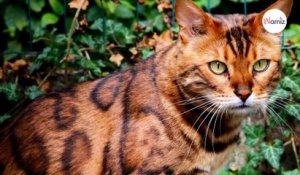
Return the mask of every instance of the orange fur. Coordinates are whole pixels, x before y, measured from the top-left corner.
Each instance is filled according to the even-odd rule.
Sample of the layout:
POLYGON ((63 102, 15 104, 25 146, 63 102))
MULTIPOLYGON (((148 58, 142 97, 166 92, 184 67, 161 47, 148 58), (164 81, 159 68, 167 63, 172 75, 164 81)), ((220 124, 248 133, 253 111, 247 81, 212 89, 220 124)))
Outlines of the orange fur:
MULTIPOLYGON (((262 13, 249 15, 247 21, 242 15, 214 16, 207 14, 190 0, 176 0, 176 14, 180 27, 180 40, 164 48, 148 59, 126 70, 95 81, 80 84, 62 92, 49 94, 36 100, 16 116, 16 120, 11 122, 0 130, 0 174, 6 175, 43 174, 181 174, 215 174, 227 160, 229 155, 236 144, 242 119, 252 115, 251 111, 263 108, 280 77, 280 52, 279 37, 264 31, 257 19, 261 17, 262 13), (214 74, 209 66, 211 62, 217 60, 227 65, 227 71, 220 75, 214 74), (268 59, 270 64, 267 70, 259 73, 253 71, 253 66, 259 59, 268 59), (243 103, 244 107, 238 95, 242 96, 253 95, 243 103)), ((270 7, 279 8, 288 14, 292 4, 292 0, 279 0, 270 7)))

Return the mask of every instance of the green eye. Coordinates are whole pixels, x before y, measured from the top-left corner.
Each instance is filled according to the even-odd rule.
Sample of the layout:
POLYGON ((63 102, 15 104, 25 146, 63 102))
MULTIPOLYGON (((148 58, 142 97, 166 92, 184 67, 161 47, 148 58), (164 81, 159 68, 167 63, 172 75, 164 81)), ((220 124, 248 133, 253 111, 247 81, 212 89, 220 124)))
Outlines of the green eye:
POLYGON ((209 67, 212 72, 218 75, 223 74, 226 72, 227 72, 227 66, 223 63, 219 61, 213 61, 209 63, 209 67))
POLYGON ((253 70, 257 72, 261 72, 266 71, 269 66, 269 62, 271 61, 264 59, 262 59, 258 61, 254 64, 253 69, 253 70))

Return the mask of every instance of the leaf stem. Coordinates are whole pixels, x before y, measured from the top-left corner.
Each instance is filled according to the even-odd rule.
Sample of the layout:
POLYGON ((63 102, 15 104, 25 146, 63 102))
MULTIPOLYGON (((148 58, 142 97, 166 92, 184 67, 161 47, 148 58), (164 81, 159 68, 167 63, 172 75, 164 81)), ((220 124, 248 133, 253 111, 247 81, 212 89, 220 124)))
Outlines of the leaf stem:
POLYGON ((70 53, 72 42, 72 37, 75 31, 75 25, 83 5, 86 0, 80 0, 80 3, 78 8, 76 12, 74 17, 73 18, 72 22, 68 36, 68 40, 67 44, 66 53, 63 59, 61 59, 59 63, 53 67, 50 71, 41 82, 38 87, 40 88, 47 80, 53 73, 56 69, 61 63, 65 62, 66 66, 65 71, 65 80, 67 80, 67 72, 68 74, 67 65, 67 61, 66 61, 70 53))
POLYGON ((296 146, 295 141, 294 135, 292 135, 291 139, 292 147, 296 161, 298 169, 300 170, 300 161, 298 155, 296 146))

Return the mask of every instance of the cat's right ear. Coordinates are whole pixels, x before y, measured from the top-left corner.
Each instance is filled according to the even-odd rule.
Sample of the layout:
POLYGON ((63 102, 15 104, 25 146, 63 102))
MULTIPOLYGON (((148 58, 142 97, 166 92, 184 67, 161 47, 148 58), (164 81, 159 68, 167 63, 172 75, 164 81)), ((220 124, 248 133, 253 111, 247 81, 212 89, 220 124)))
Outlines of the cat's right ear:
POLYGON ((175 12, 176 18, 180 28, 180 38, 183 43, 187 43, 191 38, 196 36, 199 35, 206 35, 210 26, 214 25, 215 22, 212 17, 207 14, 204 10, 199 7, 191 0, 176 0, 175 8, 175 12))

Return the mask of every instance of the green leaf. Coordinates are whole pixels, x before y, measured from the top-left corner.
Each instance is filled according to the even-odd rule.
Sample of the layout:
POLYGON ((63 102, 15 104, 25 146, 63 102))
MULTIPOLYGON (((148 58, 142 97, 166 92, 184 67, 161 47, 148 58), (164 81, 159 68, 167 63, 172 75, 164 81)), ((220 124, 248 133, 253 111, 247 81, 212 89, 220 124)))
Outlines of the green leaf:
POLYGON ((5 115, 1 115, 0 118, 0 125, 2 123, 11 117, 11 115, 7 114, 3 114, 5 115))
POLYGON ((288 113, 292 116, 293 116, 299 120, 300 120, 300 104, 289 104, 285 106, 286 109, 288 113))
POLYGON ((63 15, 64 13, 64 7, 60 1, 58 0, 49 0, 49 3, 52 9, 55 13, 59 15, 63 15))
POLYGON ((196 4, 207 9, 210 8, 214 8, 220 5, 221 1, 222 0, 210 0, 209 2, 206 0, 196 0, 196 2, 195 0, 196 4), (210 1, 210 5, 209 3, 210 1))
POLYGON ((30 3, 30 9, 34 11, 35 12, 41 12, 41 11, 45 5, 45 0, 31 0, 30 3))
POLYGON ((281 140, 275 139, 272 145, 264 142, 260 145, 261 151, 264 157, 269 163, 273 168, 278 169, 279 169, 280 164, 280 160, 282 153, 283 155, 284 149, 283 144, 281 140))
POLYGON ((285 76, 287 77, 285 77, 280 81, 280 85, 284 88, 288 90, 292 90, 291 91, 300 89, 300 85, 298 81, 298 80, 295 79, 291 77, 285 76))
POLYGON ((276 100, 280 100, 287 99, 290 97, 290 92, 286 90, 279 87, 278 88, 274 90, 269 100, 269 103, 272 103, 276 101, 276 100))
MULTIPOLYGON (((7 51, 22 51, 22 45, 19 41, 15 40, 9 40, 7 44, 7 51)), ((6 60, 7 61, 12 59, 16 57, 18 55, 16 54, 4 54, 4 60, 6 60)))
MULTIPOLYGON (((243 0, 244 1, 239 0, 229 0, 236 3, 243 3, 245 1, 243 0)), ((247 3, 253 2, 257 2, 259 0, 246 0, 247 3)))
POLYGON ((134 16, 134 13, 127 7, 121 4, 117 6, 115 10, 114 15, 117 17, 126 19, 131 18, 135 17, 134 16))
POLYGON ((283 135, 287 138, 289 138, 291 135, 291 131, 287 129, 286 128, 283 132, 283 135))
POLYGON ((39 90, 37 86, 33 85, 34 86, 30 86, 25 92, 25 95, 30 99, 32 100, 39 96, 43 94, 43 92, 39 90))
POLYGON ((246 137, 246 141, 245 144, 249 146, 254 146, 258 143, 260 139, 266 136, 266 132, 265 131, 264 126, 260 125, 251 125, 245 124, 243 127, 244 132, 246 137))
POLYGON ((300 170, 294 169, 296 170, 288 171, 284 172, 283 175, 300 175, 300 170))
POLYGON ((141 52, 143 60, 144 59, 146 59, 150 56, 154 54, 154 51, 149 49, 150 48, 143 48, 141 52))
POLYGON ((155 28, 159 31, 163 31, 164 27, 164 24, 163 19, 161 15, 157 15, 154 19, 153 24, 154 28, 155 28))
POLYGON ((43 27, 45 27, 52 24, 56 24, 57 23, 59 19, 55 14, 51 13, 47 13, 43 15, 41 21, 42 28, 43 27))
POLYGON ((0 84, 0 93, 4 93, 7 99, 7 100, 12 101, 16 101, 20 98, 19 97, 17 93, 17 84, 13 83, 6 83, 4 84, 0 84))
POLYGON ((260 162, 261 164, 261 162, 264 158, 262 154, 260 153, 262 152, 258 152, 254 150, 251 150, 251 151, 247 153, 248 164, 252 166, 252 167, 256 167, 260 162))
POLYGON ((134 11, 136 10, 135 6, 134 6, 129 2, 131 1, 125 0, 120 0, 120 3, 128 8, 129 10, 134 11))
POLYGON ((10 33, 14 35, 14 31, 17 29, 20 31, 22 31, 24 27, 26 27, 28 23, 27 21, 26 14, 23 7, 22 7, 18 5, 9 5, 5 8, 4 17, 5 23, 8 28, 9 31, 13 33, 10 33))
POLYGON ((102 14, 101 13, 101 9, 97 6, 92 6, 88 8, 87 11, 87 21, 90 22, 94 21, 100 18, 101 18, 102 14))
POLYGON ((251 165, 247 164, 245 166, 241 168, 241 169, 238 173, 238 175, 261 175, 261 173, 260 173, 254 169, 251 165))

